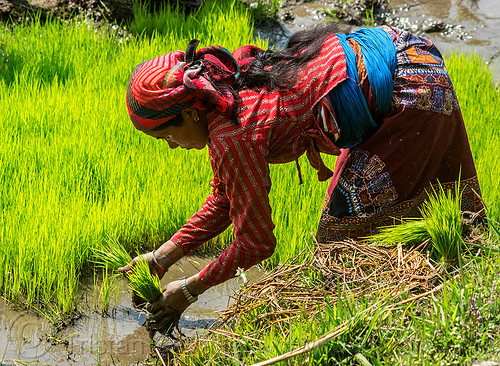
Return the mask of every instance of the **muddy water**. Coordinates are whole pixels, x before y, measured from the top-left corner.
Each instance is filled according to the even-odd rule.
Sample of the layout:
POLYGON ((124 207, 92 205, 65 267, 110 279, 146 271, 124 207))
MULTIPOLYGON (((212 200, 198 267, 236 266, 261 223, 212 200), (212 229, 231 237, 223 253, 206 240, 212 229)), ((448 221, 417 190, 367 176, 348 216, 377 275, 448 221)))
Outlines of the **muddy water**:
MULTIPOLYGON (((451 51, 477 52, 492 66, 492 70, 497 80, 500 80, 500 0, 390 0, 390 5, 386 20, 387 24, 410 30, 433 41, 444 54, 451 51)), ((262 30, 258 29, 265 36, 271 36, 271 43, 282 47, 290 34, 329 18, 322 9, 334 9, 335 0, 322 0, 293 5, 293 1, 288 1, 289 5, 284 8, 281 13, 281 26, 273 31, 266 29, 262 30)), ((355 30, 359 26, 350 26, 351 30, 355 30)))
MULTIPOLYGON (((82 316, 71 326, 48 337, 53 332, 48 319, 14 309, 0 299, 0 365, 10 365, 19 364, 19 360, 27 362, 36 362, 52 365, 82 365, 113 364, 120 365, 141 364, 151 351, 148 333, 143 325, 146 319, 146 313, 131 306, 131 295, 125 280, 119 276, 117 282, 118 292, 111 299, 111 315, 105 317, 96 307, 96 292, 93 285, 83 286, 81 306, 82 316)), ((185 336, 192 336, 203 331, 218 315, 218 311, 224 310, 228 306, 229 296, 241 286, 241 279, 234 279, 209 290, 200 296, 198 301, 189 307, 182 316, 180 326, 185 336)), ((162 284, 196 273, 211 262, 211 258, 190 257, 181 260, 169 270, 162 282, 162 284)), ((262 272, 253 267, 248 274, 248 280, 254 281, 262 276, 262 272)))
POLYGON ((453 31, 449 34, 437 32, 428 34, 427 37, 432 39, 441 50, 446 52, 452 50, 468 52, 477 52, 490 64, 498 81, 500 74, 500 0, 438 0, 412 1, 392 0, 391 5, 400 10, 400 14, 407 14, 408 20, 423 19, 437 19, 449 24, 460 25, 462 29, 453 31))

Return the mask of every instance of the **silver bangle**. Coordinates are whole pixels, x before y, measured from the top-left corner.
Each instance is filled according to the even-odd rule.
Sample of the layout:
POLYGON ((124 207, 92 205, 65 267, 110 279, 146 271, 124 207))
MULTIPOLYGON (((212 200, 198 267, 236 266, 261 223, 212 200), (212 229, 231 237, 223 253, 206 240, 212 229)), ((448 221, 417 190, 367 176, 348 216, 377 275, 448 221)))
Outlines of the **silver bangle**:
POLYGON ((187 278, 183 277, 181 279, 181 288, 185 296, 190 304, 191 304, 197 301, 198 300, 198 296, 193 296, 189 291, 186 284, 186 279, 187 278))

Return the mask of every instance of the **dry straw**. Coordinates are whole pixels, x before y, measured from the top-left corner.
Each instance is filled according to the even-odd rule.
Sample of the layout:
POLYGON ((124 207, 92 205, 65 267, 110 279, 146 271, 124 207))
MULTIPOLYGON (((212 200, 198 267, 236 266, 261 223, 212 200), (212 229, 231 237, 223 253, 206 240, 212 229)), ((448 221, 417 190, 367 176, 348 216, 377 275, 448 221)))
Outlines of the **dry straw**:
MULTIPOLYGON (((385 293, 384 300, 388 302, 410 296, 418 297, 435 291, 441 280, 437 264, 424 253, 429 244, 428 240, 412 248, 406 248, 402 246, 376 246, 351 240, 325 244, 317 243, 309 260, 304 261, 302 254, 278 266, 264 278, 252 284, 233 295, 234 301, 221 315, 209 331, 211 335, 195 340, 183 353, 187 355, 205 343, 219 342, 222 349, 229 342, 259 345, 264 334, 272 328, 276 328, 286 335, 290 324, 295 319, 304 321, 304 315, 312 319, 320 317, 326 306, 347 300, 345 297, 378 298, 381 293, 385 293), (237 329, 239 324, 244 322, 245 315, 251 312, 258 314, 253 321, 253 331, 238 335, 230 329, 237 329)), ((325 339, 331 340, 344 334, 350 328, 347 324, 341 324, 326 335, 325 339)), ((292 355, 303 353, 325 343, 321 339, 292 355)))

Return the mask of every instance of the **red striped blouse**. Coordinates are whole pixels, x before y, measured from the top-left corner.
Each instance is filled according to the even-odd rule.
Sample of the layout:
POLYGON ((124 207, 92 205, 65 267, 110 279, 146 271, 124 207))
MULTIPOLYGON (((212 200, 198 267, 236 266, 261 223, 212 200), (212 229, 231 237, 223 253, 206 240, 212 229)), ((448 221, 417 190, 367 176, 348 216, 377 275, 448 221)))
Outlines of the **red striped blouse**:
POLYGON ((327 180, 333 174, 322 162, 319 152, 338 155, 339 151, 318 125, 313 112, 315 105, 335 86, 347 78, 345 57, 337 37, 333 35, 326 39, 320 52, 300 73, 294 87, 280 90, 258 89, 244 89, 239 92, 238 126, 234 124, 230 119, 215 112, 209 113, 209 155, 214 174, 211 193, 202 206, 171 239, 188 254, 201 245, 221 233, 233 222, 235 239, 222 254, 201 272, 201 280, 208 285, 215 285, 234 277, 238 268, 247 269, 269 257, 273 253, 276 243, 268 195, 271 187, 269 163, 283 163, 295 160, 305 152, 312 166, 318 170, 318 179, 327 180))

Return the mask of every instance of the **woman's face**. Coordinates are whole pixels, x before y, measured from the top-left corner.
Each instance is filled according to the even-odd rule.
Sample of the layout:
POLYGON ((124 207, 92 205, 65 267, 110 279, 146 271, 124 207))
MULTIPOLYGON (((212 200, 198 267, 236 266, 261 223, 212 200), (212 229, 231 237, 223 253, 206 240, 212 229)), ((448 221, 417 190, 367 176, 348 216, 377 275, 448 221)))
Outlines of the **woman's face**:
POLYGON ((164 129, 157 131, 148 131, 148 134, 158 139, 162 139, 166 140, 172 150, 179 147, 186 149, 202 149, 207 145, 209 135, 208 128, 208 124, 205 111, 199 111, 193 108, 186 108, 181 112, 184 122, 179 126, 170 126, 164 129))

